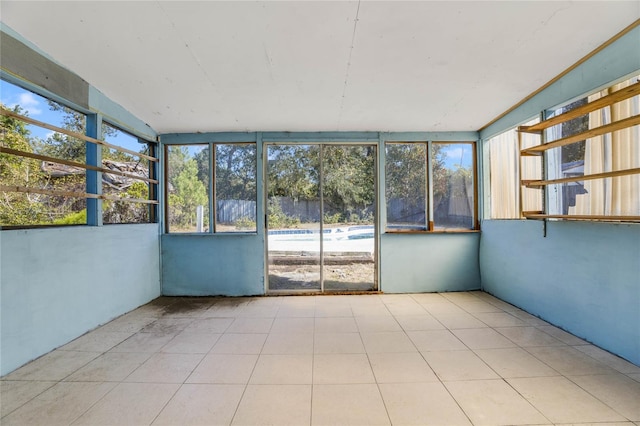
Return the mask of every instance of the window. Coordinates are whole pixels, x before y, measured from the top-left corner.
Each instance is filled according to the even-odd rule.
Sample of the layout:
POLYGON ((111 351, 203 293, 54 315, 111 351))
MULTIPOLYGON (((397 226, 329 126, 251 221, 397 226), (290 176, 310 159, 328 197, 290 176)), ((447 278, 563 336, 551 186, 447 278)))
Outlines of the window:
POLYGON ((155 222, 155 205, 146 203, 147 200, 156 200, 155 195, 157 191, 155 176, 155 163, 149 160, 148 156, 154 154, 155 144, 149 143, 119 129, 105 122, 102 127, 103 138, 108 144, 120 147, 116 149, 105 146, 101 146, 102 167, 112 172, 102 174, 102 193, 110 197, 102 205, 103 223, 107 224, 126 223, 142 223, 155 222))
POLYGON ((0 79, 2 114, 0 120, 0 226, 5 227, 15 227, 47 225, 86 224, 86 200, 82 195, 85 191, 85 141, 68 133, 85 133, 86 115, 0 79), (36 125, 38 122, 68 131, 64 133, 36 125))
MULTIPOLYGON (((87 115, 0 79, 0 88, 2 93, 0 123, 0 224, 4 228, 47 225, 83 225, 88 223, 88 200, 104 200, 102 213, 105 223, 155 222, 155 186, 158 182, 150 177, 157 157, 121 147, 121 141, 128 138, 136 141, 136 149, 141 146, 134 137, 105 124, 100 131, 111 143, 85 136, 88 126, 87 115), (125 163, 136 158, 138 163, 144 162, 144 171, 128 170, 125 163), (90 177, 101 171, 102 182, 90 177), (102 149, 103 162, 99 162, 98 148, 102 149)), ((140 151, 147 152, 153 149, 152 144, 144 143, 140 151)), ((91 213, 91 224, 99 224, 95 214, 91 213)))
POLYGON ((429 142, 402 143, 390 142, 385 145, 386 159, 385 186, 387 217, 387 231, 456 231, 477 229, 476 212, 476 199, 475 156, 474 143, 464 142, 429 142))
POLYGON ((546 143, 522 149, 523 154, 534 155, 544 154, 546 180, 539 179, 525 182, 530 187, 546 188, 547 212, 524 212, 525 217, 538 218, 640 221, 640 83, 638 77, 634 77, 548 112, 546 120, 537 125, 520 127, 521 132, 543 133, 546 143))
POLYGON ((166 191, 167 229, 174 233, 207 232, 209 228, 209 145, 190 145, 188 146, 167 146, 166 163, 166 191))
POLYGON ((256 200, 257 196, 256 187, 256 144, 214 144, 215 150, 215 219, 215 227, 214 232, 256 232, 256 200))
POLYGON ((166 150, 167 205, 166 210, 167 233, 208 233, 257 232, 256 221, 256 143, 214 143, 200 145, 167 145, 166 150), (213 172, 209 169, 213 164, 213 172))
POLYGON ((435 230, 456 229, 475 229, 475 158, 472 143, 432 143, 431 161, 433 186, 433 214, 435 230))
POLYGON ((386 143, 386 191, 387 229, 427 230, 427 172, 426 153, 427 145, 423 143, 386 143))

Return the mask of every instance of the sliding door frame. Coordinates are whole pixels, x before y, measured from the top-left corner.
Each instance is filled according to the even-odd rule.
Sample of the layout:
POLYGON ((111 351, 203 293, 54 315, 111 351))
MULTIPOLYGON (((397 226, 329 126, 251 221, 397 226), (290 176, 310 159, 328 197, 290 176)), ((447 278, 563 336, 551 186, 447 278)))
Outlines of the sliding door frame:
MULTIPOLYGON (((264 234, 265 270, 264 274, 265 288, 265 294, 304 294, 308 293, 327 294, 337 293, 337 291, 326 292, 324 286, 324 196, 323 192, 324 178, 324 146, 344 146, 349 147, 356 146, 371 147, 375 148, 374 164, 371 171, 374 175, 374 227, 374 246, 373 261, 374 265, 373 282, 373 289, 366 292, 379 292, 379 278, 380 270, 379 266, 380 232, 380 208, 379 183, 380 145, 379 141, 324 141, 320 140, 314 141, 305 140, 295 141, 269 141, 262 142, 262 151, 263 173, 262 180, 264 189, 262 198, 264 215, 264 234), (297 289, 273 290, 269 288, 269 238, 268 210, 269 188, 268 170, 269 166, 268 151, 269 147, 279 145, 319 145, 319 163, 318 178, 320 206, 320 241, 319 248, 320 264, 320 289, 297 289)), ((345 292, 359 292, 355 290, 345 290, 345 292)))

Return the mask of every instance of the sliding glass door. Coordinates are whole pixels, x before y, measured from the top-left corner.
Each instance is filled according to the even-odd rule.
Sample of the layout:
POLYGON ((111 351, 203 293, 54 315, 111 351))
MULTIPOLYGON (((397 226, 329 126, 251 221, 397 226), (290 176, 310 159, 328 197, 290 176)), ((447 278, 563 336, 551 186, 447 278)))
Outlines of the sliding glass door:
POLYGON ((300 144, 268 144, 266 150, 268 291, 298 292, 313 291, 317 292, 364 291, 377 289, 376 268, 376 145, 300 144))

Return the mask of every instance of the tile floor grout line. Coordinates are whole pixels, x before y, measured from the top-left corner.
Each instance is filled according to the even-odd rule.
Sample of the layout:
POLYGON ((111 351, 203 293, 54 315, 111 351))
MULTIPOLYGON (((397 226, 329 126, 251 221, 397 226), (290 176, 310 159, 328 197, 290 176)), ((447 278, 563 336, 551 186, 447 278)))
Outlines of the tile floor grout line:
POLYGON ((313 329, 312 349, 311 360, 311 376, 310 397, 309 426, 313 425, 313 406, 314 386, 315 388, 314 379, 315 355, 316 355, 315 350, 316 325, 316 321, 315 310, 316 306, 314 306, 313 329))
MULTIPOLYGON (((8 416, 19 409, 23 406, 30 402, 55 386, 61 382, 57 382, 53 381, 51 386, 48 387, 43 390, 39 393, 12 410, 4 415, 3 414, 0 418, 0 424, 2 424, 2 419, 6 418, 8 416)), ((36 381, 39 382, 47 382, 45 381, 36 381)), ((1 381, 5 381, 7 380, 3 380, 1 381)), ((0 404, 1 406, 1 402, 0 400, 0 404)))
MULTIPOLYGON (((234 413, 228 425, 232 425, 234 420, 236 417, 240 406, 243 400, 254 373, 263 350, 270 333, 266 333, 266 336, 259 351, 257 355, 256 360, 247 379, 247 381, 244 385, 244 388, 242 393, 235 408, 234 413)), ((270 330, 273 326, 273 322, 270 328, 270 330)), ((235 322, 235 316, 234 319, 235 322)))
POLYGON ((184 382, 178 386, 171 396, 164 404, 159 410, 152 420, 149 423, 149 425, 152 425, 157 419, 160 415, 175 397, 180 390, 184 386, 184 382))
POLYGON ((455 403, 456 405, 468 420, 471 425, 474 425, 474 423, 469 415, 464 409, 460 403, 454 396, 446 385, 444 381, 440 380, 442 379, 436 375, 436 379, 437 378, 439 382, 438 383, 444 388, 447 393, 455 403))
MULTIPOLYGON (((70 420, 69 425, 73 425, 75 423, 83 416, 99 403, 101 401, 114 391, 122 382, 108 382, 111 383, 116 383, 108 390, 103 396, 99 398, 85 410, 75 418, 71 421, 70 420)), ((106 382, 99 382, 102 383, 108 383, 106 382)))
POLYGON ((536 406, 527 398, 513 386, 506 379, 502 378, 501 379, 502 381, 514 391, 525 401, 537 412, 551 424, 555 424, 554 422, 550 420, 548 416, 543 413, 541 409, 540 409, 536 406))
MULTIPOLYGON (((587 389, 582 386, 577 382, 570 377, 575 377, 575 375, 567 375, 562 377, 566 378, 569 381, 601 403, 610 409, 615 413, 626 419, 626 420, 630 422, 636 421, 631 419, 620 412, 615 408, 604 401, 599 397, 587 389)), ((595 374, 587 376, 611 376, 613 375, 607 374, 595 374)), ((622 373, 617 372, 618 375, 622 373)), ((581 374, 580 377, 584 377, 581 374)))

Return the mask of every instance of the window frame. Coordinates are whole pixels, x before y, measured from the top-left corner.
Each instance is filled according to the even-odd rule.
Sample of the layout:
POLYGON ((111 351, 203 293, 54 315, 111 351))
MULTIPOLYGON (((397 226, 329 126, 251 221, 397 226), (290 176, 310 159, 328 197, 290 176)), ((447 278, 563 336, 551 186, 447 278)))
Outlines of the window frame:
POLYGON ((254 140, 235 140, 233 141, 221 141, 170 143, 163 144, 164 167, 163 168, 163 189, 164 200, 163 213, 164 223, 163 230, 165 234, 176 235, 196 235, 200 236, 211 235, 258 235, 258 186, 259 182, 258 175, 258 143, 254 140), (171 225, 169 219, 170 206, 169 201, 169 149, 172 147, 188 147, 190 146, 205 146, 209 151, 209 170, 208 172, 209 184, 207 189, 209 226, 207 231, 199 232, 171 232, 171 225), (217 193, 216 188, 217 184, 216 173, 216 147, 219 145, 246 145, 254 147, 255 174, 253 178, 255 183, 254 205, 256 222, 254 230, 224 231, 217 231, 217 193))
POLYGON ((425 214, 426 218, 426 229, 419 230, 404 228, 389 228, 389 223, 385 213, 384 233, 391 234, 433 234, 456 233, 476 233, 480 231, 480 223, 478 215, 479 211, 478 188, 478 143, 474 140, 461 140, 457 141, 439 140, 424 140, 416 141, 388 140, 383 142, 383 147, 385 154, 385 166, 383 171, 385 174, 385 186, 384 190, 385 202, 384 208, 386 213, 387 205, 386 153, 387 145, 396 144, 423 144, 426 148, 425 162, 426 172, 426 188, 425 201, 426 209, 425 214), (468 229, 462 228, 435 228, 434 217, 434 197, 433 161, 432 150, 434 144, 449 145, 459 144, 471 146, 472 155, 473 200, 472 215, 472 227, 468 229))
MULTIPOLYGON (((631 115, 587 130, 560 137, 551 141, 547 140, 552 128, 591 113, 598 112, 624 101, 630 101, 640 96, 640 69, 629 76, 613 81, 598 89, 581 95, 559 105, 547 109, 542 112, 544 119, 538 125, 517 127, 519 132, 538 133, 542 134, 542 140, 540 145, 520 150, 520 155, 538 155, 542 158, 544 177, 540 180, 528 181, 520 179, 523 187, 544 188, 544 212, 523 212, 521 207, 521 214, 525 219, 540 220, 570 220, 635 223, 640 222, 640 212, 636 215, 588 214, 559 214, 551 210, 565 207, 559 200, 563 198, 552 192, 552 188, 557 185, 564 185, 571 182, 600 181, 628 175, 635 176, 640 175, 640 167, 627 170, 612 170, 601 173, 591 173, 569 178, 557 178, 558 165, 550 151, 602 136, 602 145, 606 135, 612 135, 619 130, 632 129, 640 125, 640 114, 631 115), (589 97, 605 90, 611 90, 614 86, 629 81, 628 85, 592 101, 588 101, 589 97), (578 100, 587 99, 587 103, 574 109, 557 113, 557 111, 578 100)), ((640 138, 635 142, 640 145, 640 138)), ((640 98, 635 101, 640 102, 640 98)))
MULTIPOLYGON (((66 136, 84 141, 85 151, 82 160, 68 160, 39 153, 22 152, 2 147, 5 154, 25 159, 30 158, 83 169, 84 177, 84 192, 68 191, 60 191, 23 187, 4 187, 3 192, 32 193, 38 193, 51 196, 59 196, 68 199, 85 199, 86 218, 84 223, 75 223, 71 224, 57 223, 2 225, 1 230, 26 229, 33 229, 75 226, 102 226, 103 209, 100 201, 105 200, 146 203, 151 206, 148 221, 134 223, 157 223, 157 187, 153 191, 149 188, 149 200, 130 200, 102 194, 102 180, 97 178, 98 173, 110 173, 111 171, 102 166, 99 153, 101 147, 105 147, 122 152, 128 151, 133 155, 146 157, 153 168, 156 176, 152 176, 151 169, 148 180, 156 181, 149 187, 158 185, 157 172, 158 159, 156 143, 140 137, 131 132, 107 122, 101 112, 89 111, 52 94, 41 88, 9 78, 1 75, 2 82, 22 91, 33 94, 39 97, 80 114, 84 117, 84 134, 45 121, 37 120, 26 115, 16 113, 7 108, 2 110, 2 115, 19 121, 25 124, 52 131, 66 136), (133 137, 143 141, 150 147, 150 155, 137 153, 104 141, 101 129, 103 122, 110 126, 133 137)), ((113 225, 122 225, 130 223, 114 223, 113 225)), ((114 170, 114 174, 123 174, 114 170)))
MULTIPOLYGON (((159 183, 158 176, 158 169, 159 161, 155 161, 148 160, 148 178, 158 182, 146 182, 148 193, 147 199, 153 201, 157 202, 153 204, 148 204, 148 220, 144 222, 132 222, 110 223, 103 223, 108 226, 117 225, 154 223, 158 223, 158 205, 158 193, 159 195, 158 187, 159 183)), ((102 124, 124 134, 129 137, 136 139, 138 144, 147 146, 147 151, 146 155, 156 158, 158 160, 158 143, 138 136, 114 124, 109 119, 104 119, 102 124)), ((102 207, 100 213, 103 219, 105 210, 102 207)), ((104 133, 101 138, 107 142, 104 133)), ((145 182, 141 179, 138 179, 137 182, 145 182)), ((116 148, 112 148, 103 146, 103 148, 112 149, 116 148)), ((124 151, 116 149, 119 153, 124 151)), ((145 158, 138 156, 139 160, 145 158)), ((99 159, 102 160, 102 152, 99 159)), ((125 198, 121 201, 127 202, 125 198)))

